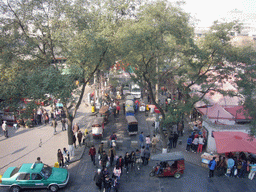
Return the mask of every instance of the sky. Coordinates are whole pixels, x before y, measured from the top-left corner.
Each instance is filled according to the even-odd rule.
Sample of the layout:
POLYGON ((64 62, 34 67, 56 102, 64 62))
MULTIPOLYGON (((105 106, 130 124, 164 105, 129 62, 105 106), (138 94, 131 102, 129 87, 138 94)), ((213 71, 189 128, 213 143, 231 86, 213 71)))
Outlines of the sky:
POLYGON ((186 4, 181 7, 185 10, 185 12, 191 13, 191 16, 194 16, 201 21, 198 23, 198 27, 207 27, 211 26, 214 21, 226 17, 228 12, 233 10, 236 9, 246 14, 256 14, 256 0, 212 0, 214 1, 206 0, 185 0, 186 4))

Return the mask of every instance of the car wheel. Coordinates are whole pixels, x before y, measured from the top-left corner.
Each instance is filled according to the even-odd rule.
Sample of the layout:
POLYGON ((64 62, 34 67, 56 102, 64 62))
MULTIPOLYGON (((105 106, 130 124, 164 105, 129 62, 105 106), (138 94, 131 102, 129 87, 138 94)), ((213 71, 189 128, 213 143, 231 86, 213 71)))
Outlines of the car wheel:
POLYGON ((56 185, 52 185, 49 187, 50 191, 54 192, 58 191, 58 186, 56 185))
POLYGON ((177 180, 178 179, 181 177, 181 173, 178 172, 174 174, 174 176, 177 180))
POLYGON ((21 188, 18 186, 12 186, 9 191, 12 192, 20 192, 21 188))
POLYGON ((151 177, 155 176, 155 172, 153 171, 151 171, 149 175, 151 176, 149 177, 151 177))

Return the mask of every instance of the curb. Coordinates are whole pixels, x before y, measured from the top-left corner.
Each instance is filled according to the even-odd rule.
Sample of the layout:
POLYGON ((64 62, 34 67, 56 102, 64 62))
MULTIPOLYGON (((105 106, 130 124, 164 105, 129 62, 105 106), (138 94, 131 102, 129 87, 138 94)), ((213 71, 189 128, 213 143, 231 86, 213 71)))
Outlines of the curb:
POLYGON ((81 154, 77 157, 79 158, 74 158, 70 160, 69 164, 73 163, 81 159, 82 158, 85 151, 86 146, 84 144, 81 154))

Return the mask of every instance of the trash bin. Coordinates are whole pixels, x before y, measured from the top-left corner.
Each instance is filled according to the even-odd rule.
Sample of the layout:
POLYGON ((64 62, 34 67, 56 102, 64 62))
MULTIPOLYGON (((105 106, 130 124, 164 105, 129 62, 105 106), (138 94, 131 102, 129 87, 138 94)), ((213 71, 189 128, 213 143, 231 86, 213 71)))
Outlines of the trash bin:
POLYGON ((92 113, 96 112, 95 111, 95 107, 93 105, 92 107, 92 113))

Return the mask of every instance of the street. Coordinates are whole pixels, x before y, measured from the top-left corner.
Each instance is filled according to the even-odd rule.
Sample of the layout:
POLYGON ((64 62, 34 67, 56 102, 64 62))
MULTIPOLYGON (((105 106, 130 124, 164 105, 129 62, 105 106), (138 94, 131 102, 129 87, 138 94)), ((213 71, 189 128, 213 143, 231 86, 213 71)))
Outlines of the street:
MULTIPOLYGON (((222 177, 216 177, 209 179, 208 176, 208 169, 199 166, 186 161, 185 166, 186 167, 185 172, 180 179, 176 179, 173 177, 162 178, 152 177, 148 174, 156 162, 150 161, 148 166, 143 166, 140 171, 126 173, 124 172, 121 177, 119 191, 124 192, 140 191, 151 192, 160 192, 171 191, 178 192, 185 191, 194 192, 207 191, 211 192, 222 191, 255 191, 256 189, 255 180, 251 181, 246 178, 242 179, 222 177)), ((97 191, 95 183, 93 180, 94 174, 98 167, 93 165, 88 154, 89 148, 86 148, 81 160, 71 164, 68 168, 70 175, 70 180, 68 184, 64 189, 60 189, 60 191, 73 192, 83 192, 91 191, 89 192, 97 191)), ((136 113, 136 117, 139 123, 139 132, 136 136, 129 136, 126 127, 125 117, 122 112, 115 120, 112 114, 109 118, 109 122, 105 127, 104 137, 103 140, 108 140, 112 132, 116 132, 118 139, 123 141, 123 146, 117 150, 117 155, 121 155, 124 156, 125 152, 135 151, 137 149, 131 147, 131 141, 138 141, 138 137, 140 132, 143 131, 145 135, 150 134, 152 127, 148 126, 145 115, 143 112, 136 113)), ((195 154, 191 153, 185 153, 184 151, 185 159, 194 158, 195 154)), ((94 139, 94 143, 97 149, 101 140, 94 139)), ((183 142, 183 145, 176 148, 175 150, 183 150, 185 146, 183 142)), ((25 191, 36 192, 37 190, 23 190, 25 191)), ((108 146, 105 146, 105 150, 108 151, 108 146)), ((43 192, 48 191, 46 190, 38 190, 43 192)), ((112 172, 113 167, 108 170, 112 172)), ((8 191, 7 189, 3 189, 4 192, 8 191)), ((22 133, 27 134, 29 133, 22 133)))

